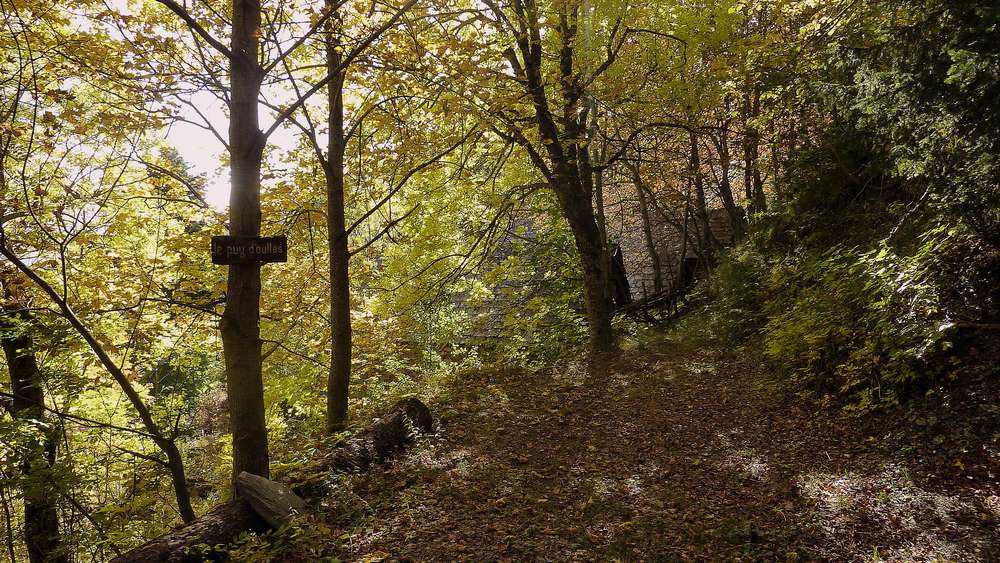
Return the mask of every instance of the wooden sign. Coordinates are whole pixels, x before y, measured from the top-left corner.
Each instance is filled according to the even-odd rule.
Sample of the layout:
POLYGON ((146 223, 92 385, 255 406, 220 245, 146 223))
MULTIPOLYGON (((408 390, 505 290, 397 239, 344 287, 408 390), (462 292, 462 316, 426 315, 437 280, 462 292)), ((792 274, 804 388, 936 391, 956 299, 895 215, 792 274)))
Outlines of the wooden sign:
POLYGON ((287 262, 287 241, 285 236, 267 237, 253 237, 213 236, 211 244, 212 263, 220 265, 274 262, 287 262))

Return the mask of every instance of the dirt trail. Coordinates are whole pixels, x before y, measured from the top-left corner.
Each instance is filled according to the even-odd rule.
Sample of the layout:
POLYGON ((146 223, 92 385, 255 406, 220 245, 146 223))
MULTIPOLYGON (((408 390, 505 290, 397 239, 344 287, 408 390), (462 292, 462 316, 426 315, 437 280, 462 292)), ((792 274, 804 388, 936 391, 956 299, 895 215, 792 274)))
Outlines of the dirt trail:
POLYGON ((819 410, 798 410, 764 401, 740 366, 689 353, 645 352, 612 369, 589 374, 584 367, 571 365, 548 374, 494 373, 463 381, 446 403, 439 433, 383 472, 346 478, 327 511, 330 525, 342 533, 341 559, 352 561, 512 561, 855 560, 1000 560, 1000 500, 997 496, 997 456, 989 453, 979 473, 952 479, 928 478, 933 472, 914 450, 867 434, 854 419, 833 418, 819 410))

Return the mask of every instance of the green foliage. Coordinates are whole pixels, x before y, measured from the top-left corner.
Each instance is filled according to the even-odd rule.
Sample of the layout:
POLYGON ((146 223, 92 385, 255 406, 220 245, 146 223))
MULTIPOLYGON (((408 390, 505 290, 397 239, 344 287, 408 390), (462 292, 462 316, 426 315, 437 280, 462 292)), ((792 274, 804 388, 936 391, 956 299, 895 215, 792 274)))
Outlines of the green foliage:
POLYGON ((473 320, 473 328, 482 338, 481 346, 486 359, 495 364, 533 369, 548 365, 581 349, 587 335, 583 310, 580 265, 576 257, 572 235, 559 215, 553 197, 548 193, 536 195, 531 201, 531 206, 519 220, 520 226, 513 228, 496 247, 490 259, 490 266, 482 277, 479 292, 470 296, 468 304, 478 313, 473 320))
POLYGON ((1000 241, 1000 195, 995 184, 1000 172, 1000 108, 996 102, 1000 94, 1000 11, 994 3, 977 0, 908 0, 893 5, 888 11, 861 12, 854 24, 855 34, 830 48, 827 61, 843 82, 838 86, 818 89, 824 101, 844 121, 855 124, 884 154, 893 175, 926 192, 936 206, 961 219, 979 235, 997 245, 1000 241))
POLYGON ((749 241, 728 253, 694 298, 703 305, 701 314, 684 322, 686 331, 758 354, 780 388, 829 398, 858 412, 900 403, 956 370, 953 319, 996 319, 996 251, 1000 230, 1000 193, 997 189, 1000 117, 995 101, 1000 70, 1000 45, 996 40, 1000 11, 989 2, 913 0, 890 6, 861 2, 833 17, 822 8, 799 14, 807 20, 799 68, 790 75, 773 74, 772 95, 807 118, 789 123, 776 114, 769 118, 788 148, 774 147, 775 193, 768 213, 756 216, 749 241))
POLYGON ((951 345, 947 338, 941 269, 945 256, 964 239, 942 227, 927 231, 913 252, 904 253, 880 243, 869 249, 840 246, 824 251, 811 251, 806 254, 769 254, 746 245, 729 254, 701 291, 708 304, 699 317, 715 340, 730 345, 751 342, 745 349, 758 349, 779 388, 845 401, 850 409, 864 411, 898 402, 948 371, 949 363, 943 354, 951 345))
POLYGON ((854 408, 865 410, 881 404, 892 404, 919 379, 934 376, 933 369, 923 361, 933 349, 947 346, 938 329, 942 316, 932 275, 944 239, 940 230, 927 233, 924 243, 912 256, 900 256, 885 246, 864 252, 857 248, 838 248, 809 258, 793 267, 779 266, 771 270, 767 289, 780 297, 769 299, 764 309, 768 319, 762 329, 764 355, 772 368, 784 375, 793 386, 852 398, 854 408))
POLYGON ((831 247, 843 239, 840 229, 847 228, 857 236, 859 230, 878 230, 887 216, 887 206, 902 201, 908 202, 918 196, 910 193, 905 186, 891 176, 889 157, 881 152, 885 149, 863 131, 849 122, 835 121, 826 128, 810 137, 786 159, 782 166, 778 196, 772 203, 772 220, 763 227, 769 244, 782 243, 793 245, 802 240, 816 247, 831 247))
POLYGON ((259 536, 247 534, 242 535, 235 540, 226 553, 227 559, 235 562, 254 563, 300 562, 305 563, 339 563, 339 559, 332 555, 337 544, 337 540, 331 529, 322 523, 306 518, 298 518, 286 526, 259 536))
POLYGON ((690 299, 696 303, 704 303, 703 318, 693 321, 681 320, 686 337, 696 339, 708 338, 728 346, 740 344, 756 333, 764 321, 763 307, 767 297, 762 280, 768 271, 764 256, 749 246, 740 246, 727 253, 706 281, 699 285, 690 299))

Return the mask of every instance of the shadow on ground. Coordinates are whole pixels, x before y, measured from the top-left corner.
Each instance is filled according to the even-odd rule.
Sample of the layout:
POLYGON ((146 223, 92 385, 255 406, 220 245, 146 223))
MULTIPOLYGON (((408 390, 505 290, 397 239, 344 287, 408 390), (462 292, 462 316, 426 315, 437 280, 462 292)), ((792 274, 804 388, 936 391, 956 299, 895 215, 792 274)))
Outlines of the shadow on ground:
POLYGON ((457 382, 442 412, 439 432, 383 472, 345 478, 325 509, 329 525, 341 533, 340 558, 353 561, 632 560, 839 560, 925 560, 986 561, 1000 559, 998 469, 997 443, 983 445, 976 465, 963 457, 897 441, 884 420, 862 421, 830 415, 828 410, 792 407, 766 400, 740 362, 685 352, 635 352, 611 369, 590 371, 578 363, 540 374, 516 372, 482 374, 457 382), (949 467, 947 479, 938 468, 949 467))

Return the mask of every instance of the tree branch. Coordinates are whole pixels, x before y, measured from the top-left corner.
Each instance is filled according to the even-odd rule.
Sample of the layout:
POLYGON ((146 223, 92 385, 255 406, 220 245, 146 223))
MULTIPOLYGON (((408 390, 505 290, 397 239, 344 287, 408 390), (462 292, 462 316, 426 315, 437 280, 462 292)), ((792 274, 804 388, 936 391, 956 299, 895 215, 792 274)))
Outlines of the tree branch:
POLYGON ((342 61, 335 70, 311 87, 301 96, 276 117, 274 123, 262 134, 262 140, 266 140, 276 130, 315 93, 326 86, 341 73, 363 52, 386 31, 390 28, 411 8, 416 4, 419 0, 409 0, 387 21, 380 26, 353 49, 342 61))
POLYGON ((411 177, 420 171, 435 163, 448 154, 466 142, 476 130, 472 129, 457 142, 428 160, 421 163, 407 172, 397 185, 390 190, 387 194, 361 217, 352 223, 346 230, 343 236, 348 236, 362 223, 379 209, 404 187, 411 177))
POLYGON ((159 3, 163 5, 173 12, 187 24, 189 28, 195 32, 214 48, 229 59, 233 58, 232 52, 223 44, 217 39, 210 34, 181 6, 173 0, 155 0, 159 3))
POLYGON ((393 228, 415 212, 421 205, 418 203, 408 211, 401 216, 388 222, 381 230, 361 246, 353 250, 348 253, 352 256, 359 254, 376 242, 389 232, 393 228))
POLYGON ((324 8, 324 12, 318 20, 304 33, 285 51, 281 52, 268 64, 262 69, 262 75, 266 75, 278 65, 282 63, 287 57, 306 41, 315 34, 338 9, 343 6, 346 0, 342 0, 338 4, 332 7, 324 8))

